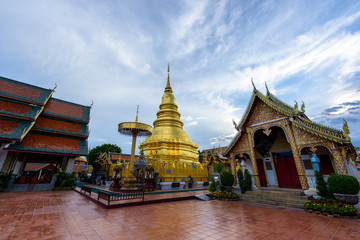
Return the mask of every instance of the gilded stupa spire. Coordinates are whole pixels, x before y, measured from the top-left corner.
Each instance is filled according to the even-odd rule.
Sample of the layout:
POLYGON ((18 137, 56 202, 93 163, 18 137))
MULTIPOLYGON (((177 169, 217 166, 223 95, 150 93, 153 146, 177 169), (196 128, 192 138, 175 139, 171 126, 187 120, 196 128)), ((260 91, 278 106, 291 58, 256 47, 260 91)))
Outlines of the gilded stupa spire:
POLYGON ((165 86, 165 91, 163 92, 168 93, 172 93, 172 89, 170 83, 169 71, 170 73, 169 63, 168 65, 168 74, 166 88, 165 86))

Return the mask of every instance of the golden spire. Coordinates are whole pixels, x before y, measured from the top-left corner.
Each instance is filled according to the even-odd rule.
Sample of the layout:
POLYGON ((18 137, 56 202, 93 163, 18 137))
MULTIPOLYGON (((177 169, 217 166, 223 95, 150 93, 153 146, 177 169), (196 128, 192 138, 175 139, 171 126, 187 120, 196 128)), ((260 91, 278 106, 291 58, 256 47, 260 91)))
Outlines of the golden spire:
POLYGON ((168 65, 168 73, 167 84, 165 88, 165 91, 163 92, 168 93, 172 93, 172 89, 170 83, 169 71, 170 73, 169 63, 168 65))
POLYGON ((137 105, 137 110, 135 122, 138 122, 138 115, 139 105, 137 105))

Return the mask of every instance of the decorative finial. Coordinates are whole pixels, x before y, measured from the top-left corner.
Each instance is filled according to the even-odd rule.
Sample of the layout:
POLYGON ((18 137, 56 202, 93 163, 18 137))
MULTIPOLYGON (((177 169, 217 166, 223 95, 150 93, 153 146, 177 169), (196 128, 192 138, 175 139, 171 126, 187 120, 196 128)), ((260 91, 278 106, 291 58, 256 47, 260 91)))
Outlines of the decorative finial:
POLYGON ((269 90, 266 82, 265 80, 265 85, 267 93, 267 95, 270 95, 270 91, 269 90))
POLYGON ((165 88, 165 91, 163 92, 168 93, 172 93, 172 89, 170 83, 169 71, 170 73, 169 63, 168 65, 168 73, 167 84, 165 88))
POLYGON ((349 141, 351 140, 350 135, 349 137, 350 132, 347 122, 344 118, 343 120, 344 121, 343 124, 343 128, 342 126, 343 132, 343 136, 349 141))
POLYGON ((301 109, 302 113, 305 113, 305 105, 303 101, 302 102, 301 109))
POLYGON ((93 105, 93 99, 92 102, 90 106, 88 107, 91 109, 93 105))
POLYGON ((55 82, 55 86, 52 91, 55 91, 56 87, 57 89, 57 84, 55 82))
POLYGON ((137 110, 135 122, 138 122, 138 115, 139 105, 137 105, 137 110))
POLYGON ((296 114, 300 113, 298 111, 298 105, 297 101, 294 100, 295 104, 293 110, 295 114, 296 114))
POLYGON ((251 82, 253 86, 255 92, 257 90, 254 84, 253 79, 251 76, 251 82))
POLYGON ((234 119, 232 120, 233 122, 234 128, 238 131, 240 130, 237 129, 237 125, 234 119))

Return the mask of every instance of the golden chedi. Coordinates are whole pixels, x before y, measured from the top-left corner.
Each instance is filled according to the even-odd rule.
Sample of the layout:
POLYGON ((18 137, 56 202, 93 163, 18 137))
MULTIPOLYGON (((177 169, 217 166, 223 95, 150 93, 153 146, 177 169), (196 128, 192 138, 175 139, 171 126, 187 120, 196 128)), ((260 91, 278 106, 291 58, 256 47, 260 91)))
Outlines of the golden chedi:
POLYGON ((208 172, 206 168, 199 163, 197 153, 198 145, 197 145, 191 141, 188 135, 183 129, 183 123, 180 119, 180 115, 170 83, 169 72, 169 67, 167 82, 165 89, 156 119, 153 124, 154 125, 152 135, 147 137, 140 145, 139 147, 143 149, 147 160, 154 167, 155 171, 160 173, 160 181, 167 182, 174 182, 183 181, 189 176, 193 177, 195 181, 208 181, 208 172))

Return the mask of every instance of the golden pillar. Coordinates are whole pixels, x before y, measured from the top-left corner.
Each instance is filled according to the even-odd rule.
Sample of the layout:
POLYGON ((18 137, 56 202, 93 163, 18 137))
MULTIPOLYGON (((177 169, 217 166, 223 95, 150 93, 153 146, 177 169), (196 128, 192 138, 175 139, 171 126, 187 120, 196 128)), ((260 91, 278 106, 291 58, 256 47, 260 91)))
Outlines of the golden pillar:
POLYGON ((254 143, 253 134, 247 129, 248 142, 249 148, 250 158, 252 166, 253 176, 254 176, 255 184, 257 187, 261 187, 260 181, 258 173, 257 165, 256 160, 254 148, 254 143))
POLYGON ((341 153, 339 150, 335 149, 332 150, 332 152, 335 162, 337 169, 339 174, 346 175, 348 175, 348 173, 347 169, 345 165, 345 161, 344 152, 346 157, 346 152, 344 148, 340 147, 341 153))
POLYGON ((236 165, 235 161, 235 157, 233 153, 231 154, 230 155, 230 159, 231 171, 234 177, 234 181, 233 186, 235 186, 237 182, 236 179, 236 174, 235 163, 236 165))
POLYGON ((285 127, 285 131, 287 132, 287 136, 289 137, 288 141, 290 142, 291 148, 293 155, 294 160, 301 185, 302 189, 306 190, 310 188, 309 187, 306 176, 305 175, 305 171, 302 162, 301 157, 298 150, 299 150, 295 141, 295 137, 294 137, 292 129, 290 125, 288 123, 285 127))

